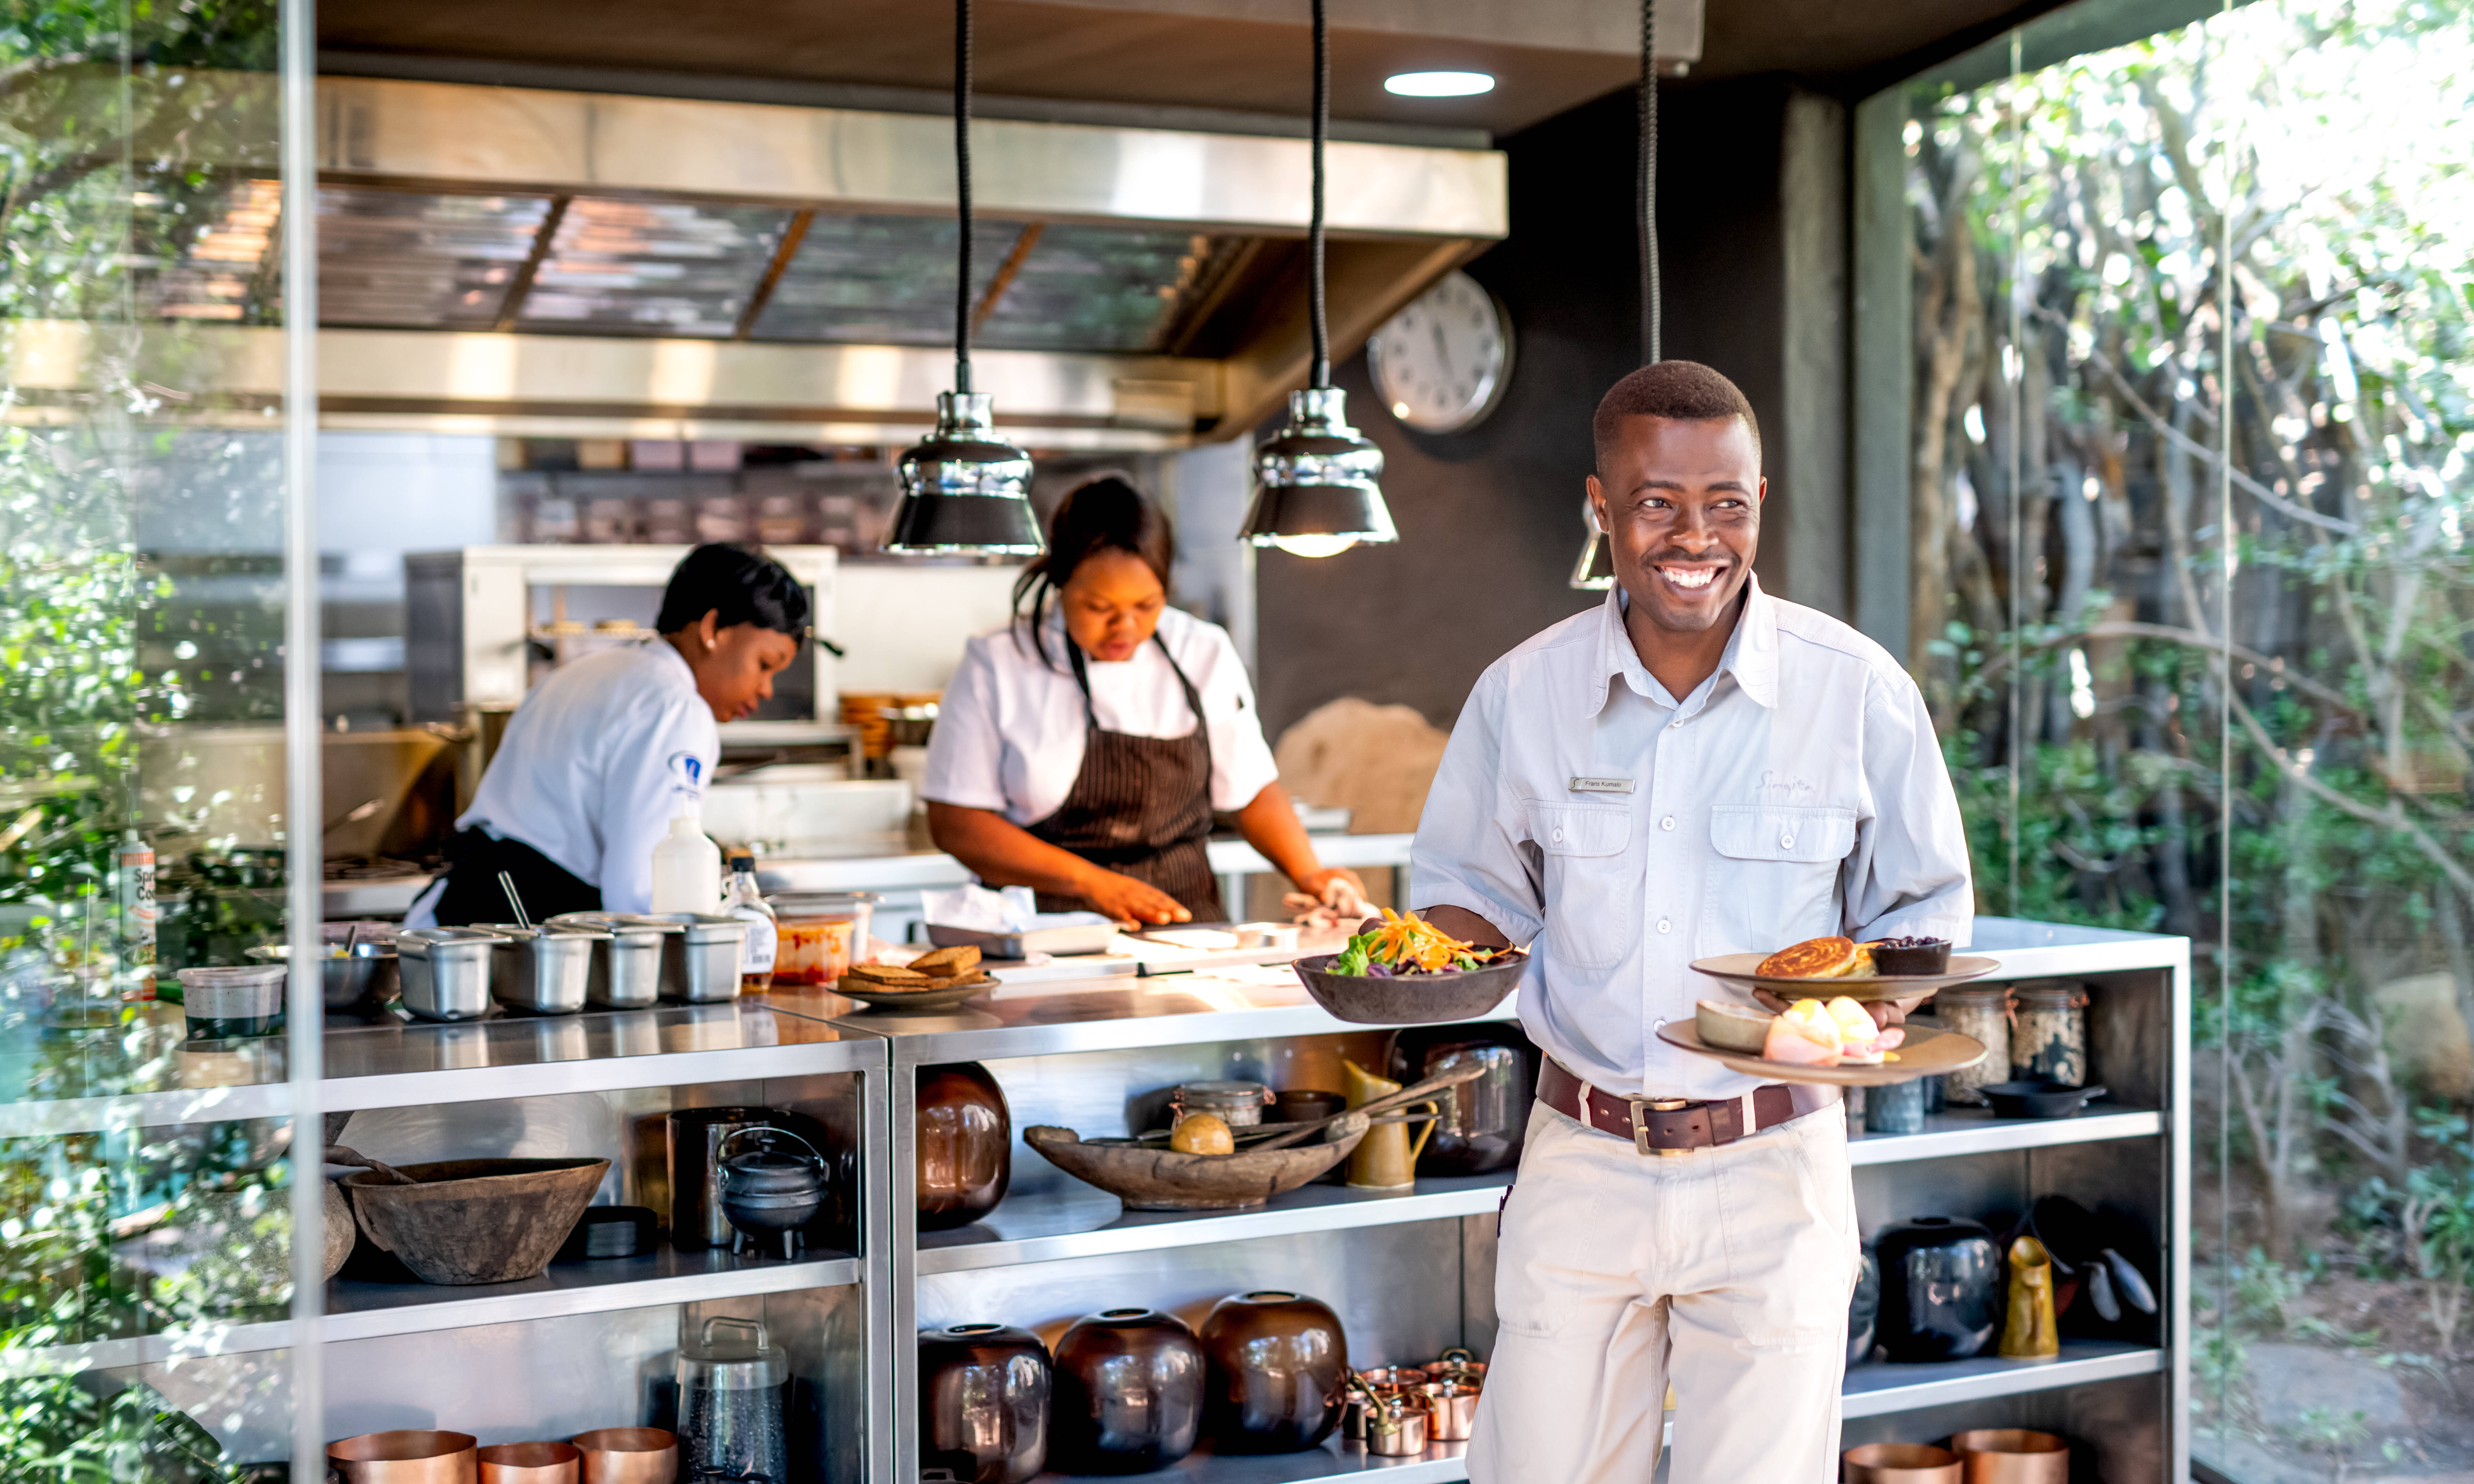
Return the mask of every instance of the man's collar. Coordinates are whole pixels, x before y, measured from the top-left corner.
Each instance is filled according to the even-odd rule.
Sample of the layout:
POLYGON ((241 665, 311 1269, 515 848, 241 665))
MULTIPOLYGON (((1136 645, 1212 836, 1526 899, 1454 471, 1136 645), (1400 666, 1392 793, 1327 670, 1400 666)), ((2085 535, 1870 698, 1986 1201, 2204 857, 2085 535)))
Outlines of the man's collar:
MULTIPOLYGON (((1732 674, 1739 688, 1758 704, 1774 709, 1777 703, 1777 602, 1762 592, 1757 576, 1747 574, 1744 608, 1723 652, 1718 671, 1732 674)), ((1585 715, 1594 718, 1604 708, 1613 684, 1620 681, 1647 699, 1661 693, 1640 660, 1624 623, 1624 594, 1619 586, 1611 589, 1600 610, 1601 662, 1589 678, 1585 715)), ((1686 697, 1672 697, 1680 705, 1686 697)))

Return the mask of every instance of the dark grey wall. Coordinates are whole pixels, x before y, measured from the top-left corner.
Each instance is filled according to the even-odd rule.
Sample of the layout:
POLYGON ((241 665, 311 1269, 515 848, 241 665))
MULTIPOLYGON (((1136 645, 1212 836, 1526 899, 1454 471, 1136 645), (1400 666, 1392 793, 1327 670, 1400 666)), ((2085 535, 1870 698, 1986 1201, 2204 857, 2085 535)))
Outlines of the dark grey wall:
MULTIPOLYGON (((1516 330, 1516 368, 1503 402, 1486 422, 1462 435, 1425 436, 1396 424, 1374 398, 1362 355, 1340 368, 1354 421, 1387 454, 1385 491, 1402 540, 1316 562, 1265 550, 1257 563, 1259 684, 1264 718, 1273 736, 1315 707, 1344 694, 1410 705, 1447 727, 1484 667, 1531 634, 1598 599, 1565 585, 1585 536, 1579 510, 1591 460, 1589 419, 1604 389, 1639 363, 1632 96, 1619 93, 1510 137, 1511 234, 1467 269, 1508 305, 1516 330)), ((1843 602, 1843 418, 1821 439, 1795 436, 1787 418, 1831 419, 1828 366, 1815 370, 1813 347, 1836 344, 1832 278, 1844 212, 1784 209, 1789 188, 1829 198, 1839 185, 1827 104, 1778 81, 1670 88, 1661 98, 1661 182, 1665 355, 1705 361, 1736 379, 1761 418, 1772 495, 1758 569, 1765 586, 1835 609, 1843 602), (1780 502, 1801 497, 1825 519, 1786 522, 1780 502), (1801 225, 1808 237, 1792 253, 1788 229, 1801 225)))

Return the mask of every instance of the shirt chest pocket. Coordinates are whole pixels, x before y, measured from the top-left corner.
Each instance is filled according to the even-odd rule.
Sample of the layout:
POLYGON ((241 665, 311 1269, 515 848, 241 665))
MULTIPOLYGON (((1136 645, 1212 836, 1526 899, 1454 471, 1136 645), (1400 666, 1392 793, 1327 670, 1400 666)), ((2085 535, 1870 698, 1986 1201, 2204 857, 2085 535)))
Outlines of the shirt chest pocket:
POLYGON ((1547 949, 1559 964, 1576 968, 1608 968, 1619 961, 1637 938, 1642 868, 1632 848, 1632 812, 1625 806, 1532 802, 1529 806, 1531 838, 1543 856, 1547 949))
POLYGON ((1842 929, 1837 878, 1856 842, 1856 814, 1851 807, 1717 806, 1710 810, 1710 875, 1705 886, 1702 954, 1773 950, 1806 938, 1835 935, 1842 929))

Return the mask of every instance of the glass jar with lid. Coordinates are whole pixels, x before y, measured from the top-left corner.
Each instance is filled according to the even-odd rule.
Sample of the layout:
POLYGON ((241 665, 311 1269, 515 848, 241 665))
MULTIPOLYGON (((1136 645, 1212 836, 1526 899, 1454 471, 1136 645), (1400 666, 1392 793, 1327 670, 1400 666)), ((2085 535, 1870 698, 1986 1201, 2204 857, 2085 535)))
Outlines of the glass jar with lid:
POLYGON ((2088 998, 2082 985, 2069 982, 2046 981, 2019 985, 2015 990, 2017 1011, 2010 1040, 2010 1068, 2014 1080, 2047 1082, 2066 1087, 2084 1087, 2088 1080, 2085 1012, 2088 998))
POLYGON ((733 1481, 738 1484, 788 1484, 788 1461, 785 1405, 788 1368, 786 1350, 774 1345, 761 1321, 717 1317, 705 1320, 696 1335, 682 1346, 677 1364, 680 1448, 683 1478, 699 1481, 733 1481))

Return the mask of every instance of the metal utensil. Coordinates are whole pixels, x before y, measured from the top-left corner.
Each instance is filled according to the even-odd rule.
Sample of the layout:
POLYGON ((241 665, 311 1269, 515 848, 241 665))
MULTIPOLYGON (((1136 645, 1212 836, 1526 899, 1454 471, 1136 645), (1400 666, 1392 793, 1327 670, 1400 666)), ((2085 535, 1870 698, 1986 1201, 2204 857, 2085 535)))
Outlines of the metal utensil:
POLYGON ((508 871, 500 869, 497 877, 518 924, 529 930, 532 924, 523 907, 519 893, 508 871))
POLYGON ((1471 1063, 1449 1069, 1401 1091, 1382 1097, 1326 1119, 1301 1126, 1295 1131, 1275 1136, 1252 1147, 1252 1153, 1282 1148, 1303 1141, 1314 1132, 1342 1118, 1353 1114, 1370 1116, 1388 1112, 1432 1097, 1441 1090, 1475 1080, 1487 1071, 1483 1063, 1471 1063))

